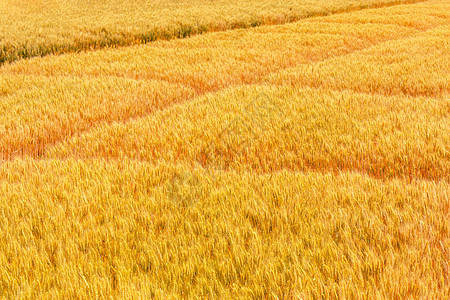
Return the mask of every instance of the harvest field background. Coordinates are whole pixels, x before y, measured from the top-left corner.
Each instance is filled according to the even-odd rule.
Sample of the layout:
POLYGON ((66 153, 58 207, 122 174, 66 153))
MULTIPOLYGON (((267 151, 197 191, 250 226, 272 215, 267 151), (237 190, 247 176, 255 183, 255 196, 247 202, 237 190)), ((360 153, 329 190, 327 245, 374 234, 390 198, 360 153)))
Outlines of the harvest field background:
POLYGON ((5 1, 0 1, 0 169, 0 298, 203 298, 304 299, 331 298, 448 299, 450 295, 449 183, 450 179, 450 1, 255 1, 5 1))

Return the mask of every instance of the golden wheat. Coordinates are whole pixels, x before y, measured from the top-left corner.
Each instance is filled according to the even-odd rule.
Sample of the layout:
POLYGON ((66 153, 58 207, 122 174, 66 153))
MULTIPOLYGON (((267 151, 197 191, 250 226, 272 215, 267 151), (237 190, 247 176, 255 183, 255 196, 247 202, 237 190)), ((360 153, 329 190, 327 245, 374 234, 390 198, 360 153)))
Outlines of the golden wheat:
POLYGON ((25 298, 88 298, 97 297, 156 298, 160 299, 204 297, 223 298, 401 298, 406 297, 445 298, 449 291, 448 280, 449 218, 449 183, 418 181, 410 183, 399 180, 384 182, 356 174, 326 175, 311 173, 280 172, 265 176, 256 176, 251 173, 214 173, 188 167, 164 165, 153 167, 148 164, 127 160, 107 163, 103 160, 51 160, 20 160, 0 166, 0 209, 1 213, 0 290, 2 296, 25 298), (172 195, 173 177, 183 174, 195 176, 196 186, 188 186, 172 195))
MULTIPOLYGON (((35 299, 141 298, 298 299, 335 298, 391 299, 416 298, 446 299, 450 298, 450 199, 450 135, 449 46, 450 26, 450 0, 435 0, 412 5, 403 5, 311 18, 288 24, 210 33, 182 40, 159 41, 149 44, 17 61, 0 66, 0 298, 35 299)), ((104 39, 121 45, 120 33, 129 32, 131 40, 156 29, 144 27, 145 20, 133 18, 138 9, 150 20, 160 19, 161 37, 178 26, 209 26, 205 31, 252 26, 244 22, 281 23, 306 16, 299 13, 303 7, 311 14, 352 10, 351 1, 314 1, 295 4, 287 1, 240 1, 241 7, 230 1, 136 1, 132 2, 96 1, 87 13, 88 1, 7 1, 0 2, 0 44, 15 36, 17 44, 54 53, 71 50, 78 38, 86 43, 87 48, 104 39), (25 13, 31 18, 20 25, 5 27, 4 14, 19 19, 25 13), (166 19, 148 15, 152 12, 166 12, 166 19), (33 34, 29 34, 30 24, 39 24, 33 34), (68 21, 66 25, 55 31, 55 25, 68 21), (42 4, 51 2, 44 14, 42 4), (76 24, 87 24, 83 32, 76 24)), ((383 6, 394 1, 363 1, 360 6, 383 6)))

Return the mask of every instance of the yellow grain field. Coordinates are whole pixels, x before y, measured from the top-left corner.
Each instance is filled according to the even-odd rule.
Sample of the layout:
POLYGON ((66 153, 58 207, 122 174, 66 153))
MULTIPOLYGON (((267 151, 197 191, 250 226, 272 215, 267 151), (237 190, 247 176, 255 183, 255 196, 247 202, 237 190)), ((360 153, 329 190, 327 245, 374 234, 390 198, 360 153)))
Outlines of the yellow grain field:
POLYGON ((236 1, 224 0, 217 1, 203 0, 150 0, 45 0, 27 0, 23 1, 9 0, 1 0, 0 5, 0 64, 22 58, 102 48, 109 46, 124 46, 145 43, 160 39, 182 38, 205 32, 254 27, 263 24, 277 24, 296 21, 304 18, 375 7, 394 5, 400 3, 411 3, 420 2, 425 0, 335 0, 331 1, 319 0, 287 1, 251 0, 236 1))
POLYGON ((360 299, 450 299, 450 39, 450 0, 434 0, 411 4, 394 1, 239 1, 120 1, 54 1, 45 12, 41 1, 5 1, 0 3, 0 42, 14 46, 3 50, 4 63, 0 68, 0 299, 80 299, 103 298, 149 299, 360 299), (23 14, 31 16, 21 25, 5 25, 3 15, 23 20, 23 14), (38 58, 20 59, 25 44, 32 55, 57 54, 38 58), (190 34, 168 36, 178 26, 189 26, 190 34), (160 31, 163 35, 143 41, 140 36, 160 31), (161 40, 200 32, 205 33, 184 39, 161 40), (126 47, 78 51, 118 44, 126 47), (134 17, 137 10, 149 19, 134 17), (55 31, 55 24, 67 24, 55 31))

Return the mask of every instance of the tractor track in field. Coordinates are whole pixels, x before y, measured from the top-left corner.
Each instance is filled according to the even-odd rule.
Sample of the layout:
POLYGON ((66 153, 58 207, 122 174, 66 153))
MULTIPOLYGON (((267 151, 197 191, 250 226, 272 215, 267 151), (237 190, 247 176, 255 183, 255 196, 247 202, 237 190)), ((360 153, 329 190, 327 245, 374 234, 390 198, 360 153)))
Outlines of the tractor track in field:
MULTIPOLYGON (((220 87, 207 90, 199 90, 194 86, 186 85, 184 86, 193 88, 196 92, 195 96, 171 103, 158 108, 152 108, 137 115, 125 119, 105 121, 99 122, 88 127, 83 130, 77 131, 69 135, 64 136, 48 143, 40 143, 34 147, 28 147, 27 151, 21 148, 16 149, 12 152, 3 154, 4 160, 12 160, 17 157, 29 156, 33 158, 38 159, 44 156, 45 157, 46 150, 50 147, 54 147, 63 142, 75 136, 79 136, 93 131, 102 126, 107 126, 114 123, 120 123, 124 124, 138 120, 150 116, 157 111, 163 111, 169 109, 174 105, 181 105, 188 102, 193 101, 199 97, 209 94, 217 93, 230 88, 254 84, 267 84, 265 78, 269 75, 291 68, 295 67, 302 64, 293 64, 281 67, 273 71, 266 72, 245 82, 229 85, 224 87, 220 87)), ((382 41, 368 45, 369 46, 347 51, 339 55, 333 55, 322 59, 312 60, 303 64, 309 64, 316 63, 347 56, 357 52, 362 51, 390 42, 400 40, 413 38, 415 36, 437 27, 438 26, 424 30, 421 30, 409 35, 391 39, 386 39, 382 41)), ((163 81, 173 84, 174 83, 180 84, 180 82, 175 80, 167 80, 159 78, 135 78, 127 76, 116 76, 108 75, 107 77, 115 77, 138 80, 153 80, 157 79, 163 81)), ((63 75, 57 75, 57 77, 83 77, 85 76, 63 75)), ((53 77, 55 76, 41 75, 32 75, 34 76, 53 77)), ((88 76, 94 78, 99 76, 88 76)))

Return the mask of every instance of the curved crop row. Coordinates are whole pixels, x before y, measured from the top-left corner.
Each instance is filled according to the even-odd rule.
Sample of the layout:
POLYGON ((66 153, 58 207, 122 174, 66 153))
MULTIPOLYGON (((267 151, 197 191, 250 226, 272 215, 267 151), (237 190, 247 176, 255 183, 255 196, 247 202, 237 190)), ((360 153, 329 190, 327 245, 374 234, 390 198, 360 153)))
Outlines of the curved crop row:
MULTIPOLYGON (((40 156, 48 146, 95 127, 113 122, 121 122, 146 115, 175 103, 184 102, 205 93, 214 92, 232 86, 259 83, 290 83, 299 85, 306 84, 312 70, 320 74, 318 65, 329 66, 331 74, 347 73, 356 68, 352 65, 357 61, 347 53, 359 57, 364 54, 373 61, 372 67, 381 66, 387 75, 375 77, 377 73, 365 70, 351 71, 348 79, 361 88, 368 84, 360 77, 373 76, 372 86, 361 90, 368 92, 383 92, 389 94, 402 91, 391 90, 399 80, 410 74, 420 73, 406 82, 428 95, 445 92, 445 53, 445 39, 435 35, 449 22, 440 13, 440 9, 425 3, 421 4, 353 12, 348 15, 359 20, 359 24, 336 24, 328 20, 333 16, 306 20, 284 25, 259 27, 255 29, 213 33, 182 40, 162 41, 146 45, 48 57, 22 61, 3 66, 0 72, 0 121, 0 156, 7 159, 20 155, 40 156), (393 68, 385 63, 375 51, 386 51, 392 45, 400 58, 393 68), (403 11, 408 13, 408 19, 398 18, 386 24, 389 14, 397 14, 403 11), (423 64, 416 63, 419 58, 431 61, 435 67, 423 70, 423 64), (398 72, 408 65, 411 72, 405 75, 398 72), (406 39, 420 34, 426 35, 417 41, 406 39), (414 55, 410 56, 411 50, 419 48, 414 55), (437 80, 422 81, 431 76, 437 80), (419 73, 416 66, 422 68, 419 73), (388 41, 392 44, 381 44, 388 41), (443 51, 444 55, 436 55, 443 51)), ((315 80, 316 87, 323 83, 319 80, 315 80)))

